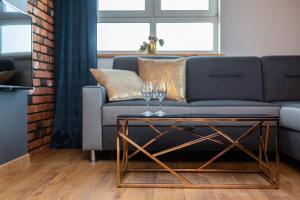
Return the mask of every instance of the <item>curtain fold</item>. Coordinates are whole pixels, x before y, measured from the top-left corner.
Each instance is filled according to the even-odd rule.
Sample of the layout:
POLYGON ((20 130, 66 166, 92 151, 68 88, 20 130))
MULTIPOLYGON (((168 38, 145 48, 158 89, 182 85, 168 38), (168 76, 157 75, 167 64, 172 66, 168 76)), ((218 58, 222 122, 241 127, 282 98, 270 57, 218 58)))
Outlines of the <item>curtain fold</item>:
POLYGON ((88 70, 91 68, 96 68, 97 64, 97 0, 55 0, 54 10, 55 16, 55 73, 56 103, 54 125, 51 143, 51 147, 56 148, 80 148, 82 143, 82 87, 86 85, 95 85, 96 83, 88 70))

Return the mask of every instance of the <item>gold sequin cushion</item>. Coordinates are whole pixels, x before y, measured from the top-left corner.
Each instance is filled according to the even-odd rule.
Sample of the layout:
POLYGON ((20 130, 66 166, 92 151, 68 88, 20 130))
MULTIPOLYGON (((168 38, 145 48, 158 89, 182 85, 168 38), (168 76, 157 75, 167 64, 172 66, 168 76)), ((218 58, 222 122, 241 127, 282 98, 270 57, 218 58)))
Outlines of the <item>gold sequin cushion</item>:
POLYGON ((143 82, 141 78, 134 72, 125 70, 101 69, 90 69, 91 72, 99 84, 106 88, 109 101, 119 101, 124 100, 137 99, 142 98, 141 91, 142 84, 143 82))
POLYGON ((145 81, 150 81, 154 84, 158 83, 165 80, 167 87, 167 92, 166 99, 173 100, 182 101, 186 101, 186 58, 172 59, 152 59, 138 58, 138 72, 140 77, 145 81))

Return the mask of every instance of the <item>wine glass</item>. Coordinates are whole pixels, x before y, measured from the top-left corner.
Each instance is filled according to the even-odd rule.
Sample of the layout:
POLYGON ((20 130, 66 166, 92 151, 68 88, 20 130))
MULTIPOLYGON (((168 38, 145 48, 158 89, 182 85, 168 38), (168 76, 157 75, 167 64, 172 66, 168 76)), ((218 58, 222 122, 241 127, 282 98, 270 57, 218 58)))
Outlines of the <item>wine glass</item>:
POLYGON ((159 111, 158 111, 154 114, 160 117, 164 116, 166 113, 162 111, 162 102, 166 96, 167 92, 167 87, 165 82, 163 81, 159 82, 155 85, 155 87, 154 92, 156 97, 159 101, 159 111))
POLYGON ((149 101, 151 100, 153 93, 153 87, 151 82, 144 82, 142 85, 141 92, 142 96, 146 102, 147 105, 146 110, 146 111, 141 114, 145 116, 147 117, 152 116, 153 113, 149 111, 149 101))

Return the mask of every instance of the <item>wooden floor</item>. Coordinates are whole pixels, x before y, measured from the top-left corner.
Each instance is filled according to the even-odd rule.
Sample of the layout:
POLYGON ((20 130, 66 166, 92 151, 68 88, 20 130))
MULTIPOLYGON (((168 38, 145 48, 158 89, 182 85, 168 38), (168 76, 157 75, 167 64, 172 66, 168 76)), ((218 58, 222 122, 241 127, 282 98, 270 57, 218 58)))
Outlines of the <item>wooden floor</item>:
MULTIPOLYGON (((224 200, 228 199, 233 200, 261 200, 268 199, 272 200, 283 199, 300 199, 300 170, 299 166, 293 165, 288 162, 283 162, 281 165, 280 190, 246 190, 188 189, 117 189, 115 186, 115 163, 111 160, 105 160, 99 161, 95 164, 90 164, 87 160, 89 155, 78 150, 52 150, 36 156, 31 159, 31 166, 17 173, 0 173, 0 200, 11 200, 18 199, 22 200, 31 199, 50 200, 59 199, 82 199, 86 200, 90 199, 111 200, 119 199, 138 200, 196 200, 207 199, 212 200, 217 199, 224 200)), ((142 178, 148 178, 144 174, 135 175, 135 179, 140 176, 142 178)), ((222 180, 227 179, 221 175, 217 178, 222 180)), ((146 165, 142 161, 142 165, 146 165)))

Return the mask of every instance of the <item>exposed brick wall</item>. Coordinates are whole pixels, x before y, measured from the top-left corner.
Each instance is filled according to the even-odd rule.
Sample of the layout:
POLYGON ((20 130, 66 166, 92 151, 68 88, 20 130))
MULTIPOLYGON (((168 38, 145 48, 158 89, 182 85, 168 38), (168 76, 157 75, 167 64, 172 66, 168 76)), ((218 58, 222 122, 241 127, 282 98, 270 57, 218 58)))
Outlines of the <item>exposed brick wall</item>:
POLYGON ((28 0, 28 13, 32 16, 33 28, 33 79, 34 89, 30 93, 29 98, 28 121, 28 150, 33 153, 42 149, 49 145, 52 130, 54 111, 54 34, 54 21, 53 0, 28 0))

